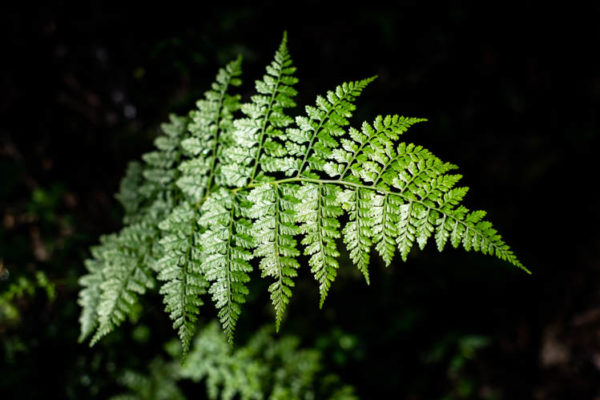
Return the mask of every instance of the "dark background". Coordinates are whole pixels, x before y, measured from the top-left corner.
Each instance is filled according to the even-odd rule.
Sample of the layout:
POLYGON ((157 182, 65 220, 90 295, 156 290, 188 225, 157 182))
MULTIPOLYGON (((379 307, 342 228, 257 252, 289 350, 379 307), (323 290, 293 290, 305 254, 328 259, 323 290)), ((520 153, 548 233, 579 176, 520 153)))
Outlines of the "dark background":
MULTIPOLYGON (((113 197, 127 162, 151 148, 151 139, 169 112, 188 112, 224 63, 240 52, 244 57, 244 92, 248 96, 287 29, 290 49, 300 76, 298 104, 306 104, 343 81, 379 76, 360 99, 354 123, 388 113, 429 118, 429 122, 411 129, 403 139, 426 146, 442 159, 458 164, 470 191, 466 205, 484 210, 533 275, 528 276, 506 264, 481 255, 452 250, 439 255, 433 245, 386 269, 374 261, 369 288, 348 264, 343 267, 323 310, 319 312, 316 286, 305 269, 282 330, 299 334, 307 345, 320 345, 330 368, 354 385, 362 398, 435 399, 439 398, 526 399, 592 399, 600 397, 600 224, 596 193, 600 97, 600 66, 596 58, 600 44, 599 3, 563 6, 527 2, 486 4, 402 2, 392 5, 333 5, 318 1, 290 4, 270 2, 214 7, 167 2, 160 5, 94 2, 50 2, 44 6, 2 4, 0 15, 0 263, 8 272, 0 282, 0 292, 15 279, 42 269, 57 286, 57 298, 50 303, 43 293, 23 297, 17 304, 22 316, 16 323, 0 323, 0 392, 11 398, 100 398, 115 392, 114 375, 121 368, 142 366, 158 352, 161 341, 173 335, 158 298, 150 298, 145 322, 154 334, 148 343, 130 343, 128 324, 93 350, 77 343, 77 277, 84 272, 82 261, 99 235, 119 229, 120 210, 113 197), (356 340, 348 351, 332 351, 326 339, 341 330, 356 340), (473 355, 465 344, 472 338, 486 343, 473 355)), ((269 319, 267 296, 260 295, 245 306, 241 337, 269 319)))

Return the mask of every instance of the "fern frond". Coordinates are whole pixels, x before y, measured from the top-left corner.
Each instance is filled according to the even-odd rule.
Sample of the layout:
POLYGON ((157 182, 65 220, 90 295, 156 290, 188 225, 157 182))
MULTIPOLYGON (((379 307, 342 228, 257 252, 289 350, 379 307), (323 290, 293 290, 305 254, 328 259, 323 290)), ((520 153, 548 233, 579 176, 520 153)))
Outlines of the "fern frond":
POLYGON ((297 206, 298 219, 301 223, 300 228, 304 236, 301 242, 305 247, 305 254, 310 256, 309 263, 311 270, 319 284, 320 300, 321 308, 327 295, 331 284, 336 276, 339 265, 337 259, 340 255, 335 242, 340 236, 338 217, 342 215, 343 211, 338 199, 341 190, 338 185, 318 183, 306 183, 298 190, 298 198, 303 200, 297 206))
POLYGON ((240 305, 244 303, 248 290, 245 284, 250 280, 248 273, 253 269, 248 262, 252 257, 250 250, 252 246, 251 227, 249 221, 240 217, 241 213, 240 195, 222 189, 208 198, 201 208, 202 214, 198 222, 207 230, 201 235, 202 251, 201 255, 203 272, 207 280, 211 283, 209 291, 218 310, 218 315, 228 340, 232 343, 234 330, 241 311, 240 305))
POLYGON ((222 149, 231 142, 230 134, 233 129, 233 115, 239 108, 240 95, 229 94, 230 87, 237 87, 241 85, 241 57, 239 57, 224 68, 220 69, 211 89, 205 93, 205 98, 197 102, 197 109, 191 113, 192 121, 189 126, 191 137, 182 142, 182 147, 191 158, 182 162, 179 166, 181 176, 176 183, 187 197, 195 202, 199 202, 215 183, 220 186, 224 183, 218 162, 222 149))
POLYGON ((305 106, 307 116, 300 116, 296 118, 296 127, 287 129, 287 146, 291 154, 300 157, 299 165, 296 171, 298 176, 318 176, 310 173, 311 169, 315 171, 323 171, 327 160, 331 153, 331 148, 336 148, 338 144, 335 138, 344 134, 344 127, 349 124, 349 119, 356 107, 353 103, 367 85, 373 81, 375 77, 359 81, 343 83, 327 93, 326 97, 317 96, 316 106, 305 106))
POLYGON ((327 171, 330 176, 334 177, 339 176, 346 179, 348 171, 356 174, 356 172, 371 167, 371 163, 381 161, 381 157, 386 157, 390 152, 389 146, 393 146, 393 142, 397 140, 408 128, 417 123, 426 121, 426 119, 420 118, 408 118, 395 115, 389 116, 377 116, 373 123, 363 122, 360 131, 351 127, 348 132, 348 137, 344 137, 340 140, 340 144, 336 144, 330 156, 331 161, 327 164, 327 171))
POLYGON ((174 115, 170 115, 170 122, 162 125, 161 127, 164 134, 158 137, 155 141, 156 150, 145 154, 141 157, 146 163, 143 173, 145 181, 140 190, 150 202, 157 200, 165 200, 170 203, 172 202, 173 193, 175 188, 174 184, 178 175, 177 166, 180 161, 183 150, 181 145, 188 135, 188 129, 189 119, 186 117, 181 117, 174 115), (172 190, 165 190, 167 188, 172 190))
POLYGON ((468 188, 457 186, 461 178, 454 165, 443 161, 421 146, 398 141, 409 128, 425 119, 378 115, 372 123, 363 122, 359 129, 349 126, 356 100, 374 78, 344 83, 316 99, 315 106, 305 106, 305 115, 292 118, 288 113, 295 105, 297 79, 285 36, 261 80, 255 81, 256 94, 240 107, 240 97, 229 92, 241 84, 241 58, 232 62, 218 72, 216 81, 188 118, 171 116, 171 122, 163 126, 164 134, 155 140, 157 150, 143 155, 144 164, 131 163, 117 197, 125 209, 125 227, 119 234, 108 236, 93 252, 94 259, 87 262, 88 274, 81 278, 82 340, 96 330, 93 343, 124 320, 140 295, 153 286, 152 271, 162 283, 160 292, 186 352, 189 347, 204 294, 209 293, 230 343, 248 292, 252 259, 257 258, 262 277, 271 279, 269 290, 278 330, 293 292, 301 253, 307 256, 311 271, 318 283, 321 307, 339 270, 339 241, 346 245, 350 259, 368 281, 372 249, 389 266, 397 251, 404 262, 415 247, 423 249, 432 237, 441 252, 449 241, 450 245, 498 257, 528 272, 481 211, 470 211, 462 204, 468 188))
POLYGON ((253 236, 257 246, 253 256, 261 258, 259 266, 262 272, 262 277, 272 277, 275 281, 269 287, 276 318, 276 329, 278 330, 294 286, 293 278, 297 276, 297 270, 300 266, 296 258, 300 255, 294 236, 298 234, 299 229, 296 225, 296 214, 295 210, 297 194, 294 185, 270 185, 266 184, 253 189, 249 194, 247 199, 252 205, 248 215, 256 221, 253 225, 253 236))
POLYGON ((144 181, 143 172, 143 167, 141 163, 137 161, 131 161, 128 165, 125 175, 121 181, 119 193, 114 196, 121 204, 125 212, 123 220, 125 224, 135 223, 140 216, 140 208, 144 200, 142 193, 140 192, 140 188, 144 181))
POLYGON ((106 252, 103 256, 107 263, 103 272, 104 281, 100 285, 101 292, 97 309, 98 317, 98 327, 91 341, 92 345, 123 322, 130 313, 138 300, 137 296, 142 295, 149 289, 154 288, 154 280, 151 274, 146 258, 150 256, 150 239, 154 234, 153 229, 145 223, 140 223, 126 228, 112 241, 110 245, 102 250, 106 252))
POLYGON ((387 266, 389 266, 395 253, 396 248, 395 239, 399 233, 397 228, 399 216, 393 211, 399 209, 401 202, 397 197, 385 194, 376 196, 373 209, 373 238, 372 242, 375 244, 375 248, 387 266))
POLYGON ((185 154, 190 157, 179 164, 180 175, 176 182, 186 199, 159 225, 163 232, 161 242, 163 255, 157 264, 158 279, 165 282, 159 292, 163 294, 166 307, 182 342, 184 356, 187 351, 194 332, 199 308, 203 303, 200 296, 205 293, 208 285, 201 268, 201 248, 199 218, 197 206, 204 196, 209 194, 213 185, 222 183, 220 167, 217 161, 223 148, 229 142, 232 128, 233 113, 239 109, 239 95, 230 95, 229 88, 241 85, 241 56, 224 67, 220 69, 210 91, 205 93, 205 98, 197 103, 197 110, 191 113, 191 122, 189 126, 191 137, 181 141, 181 146, 185 154))
POLYGON ((343 229, 344 241, 347 245, 350 257, 359 270, 364 276, 368 285, 370 282, 368 268, 370 260, 370 253, 372 242, 373 232, 372 228, 374 220, 373 217, 373 209, 375 206, 375 197, 374 193, 357 187, 352 190, 345 190, 342 196, 342 206, 348 213, 349 220, 343 229))
MULTIPOLYGON (((293 154, 297 154, 302 157, 297 159, 297 168, 288 172, 295 173, 299 176, 317 177, 311 170, 322 171, 327 170, 327 160, 332 153, 331 149, 339 146, 336 138, 345 134, 343 127, 347 126, 355 108, 353 103, 367 85, 376 78, 370 78, 364 80, 342 84, 333 91, 328 92, 326 97, 317 96, 316 107, 306 106, 307 117, 297 117, 296 122, 298 127, 288 129, 288 146, 293 154)), ((337 260, 339 254, 335 242, 340 237, 338 217, 344 213, 337 198, 339 188, 335 186, 306 184, 298 191, 303 201, 298 200, 298 215, 303 224, 300 231, 305 235, 301 243, 305 245, 305 254, 310 255, 311 270, 319 283, 320 305, 322 306, 331 284, 335 278, 339 266, 337 260)))
POLYGON ((165 282, 159 291, 164 297, 166 309, 173 321, 173 326, 178 332, 182 345, 184 356, 187 352, 192 338, 195 332, 195 325, 199 311, 199 307, 203 305, 201 297, 206 291, 208 284, 202 272, 200 252, 200 234, 197 228, 197 214, 188 204, 184 203, 173 211, 170 216, 158 226, 164 232, 160 242, 163 247, 164 256, 158 261, 158 280, 165 282))
POLYGON ((175 205, 177 189, 174 182, 177 175, 175 168, 181 157, 181 142, 186 136, 188 119, 171 115, 170 123, 162 125, 163 135, 154 140, 157 150, 143 155, 145 165, 136 162, 130 163, 126 174, 121 183, 120 192, 116 197, 122 204, 125 210, 124 222, 129 225, 118 234, 106 236, 92 251, 93 259, 87 261, 89 274, 82 278, 81 283, 84 288, 81 292, 79 302, 82 307, 80 340, 86 339, 96 328, 96 333, 92 339, 92 344, 111 331, 122 322, 137 302, 137 294, 143 294, 147 288, 152 288, 154 280, 150 271, 160 254, 156 245, 159 234, 157 225, 175 205))
POLYGON ((241 110, 246 117, 235 120, 234 143, 225 150, 223 173, 227 180, 225 184, 235 187, 241 187, 258 177, 259 167, 264 172, 288 171, 292 166, 293 159, 285 157, 286 152, 280 140, 284 138, 283 129, 292 123, 293 119, 285 114, 285 109, 295 107, 294 97, 297 93, 293 86, 298 81, 293 75, 296 69, 293 65, 287 47, 287 36, 285 33, 282 41, 271 64, 267 66, 266 73, 261 80, 256 81, 255 86, 258 93, 252 97, 250 102, 242 105, 241 110))
POLYGON ((79 283, 82 287, 79 293, 78 303, 82 308, 79 320, 81 328, 81 332, 79 338, 79 342, 82 342, 91 335, 98 325, 98 308, 102 291, 101 290, 101 285, 104 280, 103 272, 107 261, 105 257, 109 247, 113 246, 115 235, 108 235, 100 238, 101 244, 90 249, 93 257, 85 261, 85 266, 88 273, 79 278, 79 283))

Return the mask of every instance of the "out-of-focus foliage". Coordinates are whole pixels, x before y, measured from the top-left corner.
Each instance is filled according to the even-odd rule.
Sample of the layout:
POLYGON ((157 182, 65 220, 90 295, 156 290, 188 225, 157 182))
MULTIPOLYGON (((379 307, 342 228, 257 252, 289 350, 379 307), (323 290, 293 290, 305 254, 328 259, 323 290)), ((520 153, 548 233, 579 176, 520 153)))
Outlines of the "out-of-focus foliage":
MULTIPOLYGON (((0 333, 6 329, 14 330, 18 328, 21 321, 21 312, 23 312, 19 307, 19 303, 30 301, 36 295, 36 291, 45 293, 48 302, 52 302, 56 295, 56 289, 54 283, 50 282, 43 271, 36 271, 33 278, 29 278, 21 275, 2 292, 0 292, 0 333)), ((10 363, 13 362, 18 353, 28 351, 27 345, 21 339, 18 335, 11 336, 7 335, 2 341, 2 345, 4 353, 4 362, 10 363)), ((2 271, 5 277, 1 280, 8 280, 8 271, 2 271)))
POLYGON ((36 271, 34 280, 21 276, 14 282, 9 285, 4 292, 0 293, 0 324, 11 324, 18 323, 19 317, 19 310, 15 303, 26 296, 33 297, 38 289, 45 292, 49 302, 54 300, 56 293, 55 285, 51 282, 49 282, 47 277, 43 271, 36 271))
MULTIPOLYGON (((45 270, 52 256, 60 256, 69 246, 72 234, 71 216, 64 212, 61 202, 64 198, 65 192, 61 185, 54 185, 48 189, 38 188, 31 191, 28 201, 15 207, 10 204, 5 208, 0 227, 0 328, 1 346, 0 359, 9 365, 15 363, 20 355, 32 350, 32 343, 18 332, 29 324, 31 312, 40 308, 51 309, 57 296, 57 284, 45 270)), ((7 180, 7 188, 10 194, 11 182, 7 180)))
POLYGON ((436 343, 423 357, 426 364, 440 366, 445 369, 448 389, 446 389, 447 393, 440 400, 460 400, 477 398, 483 400, 497 400, 499 398, 493 389, 489 387, 485 387, 479 382, 476 370, 477 366, 474 362, 479 352, 490 345, 490 339, 484 336, 478 335, 449 335, 436 343))
POLYGON ((178 369, 179 365, 175 363, 166 363, 160 359, 155 359, 149 365, 147 375, 130 370, 124 371, 118 379, 119 383, 129 389, 129 392, 116 395, 109 398, 113 400, 181 400, 186 398, 176 384, 178 377, 178 369))
POLYGON ((227 400, 238 398, 244 400, 259 400, 263 399, 280 400, 324 399, 339 400, 348 400, 357 399, 351 386, 341 384, 338 377, 323 370, 320 352, 314 349, 299 349, 299 338, 294 336, 273 337, 273 327, 264 327, 252 336, 244 346, 231 347, 217 323, 211 323, 198 334, 184 362, 180 363, 181 347, 173 341, 166 346, 173 359, 170 363, 157 358, 149 365, 149 373, 146 375, 131 371, 126 371, 120 380, 131 392, 112 397, 113 400, 136 399, 142 400, 179 399, 185 398, 177 385, 177 381, 189 380, 205 387, 209 398, 227 400))

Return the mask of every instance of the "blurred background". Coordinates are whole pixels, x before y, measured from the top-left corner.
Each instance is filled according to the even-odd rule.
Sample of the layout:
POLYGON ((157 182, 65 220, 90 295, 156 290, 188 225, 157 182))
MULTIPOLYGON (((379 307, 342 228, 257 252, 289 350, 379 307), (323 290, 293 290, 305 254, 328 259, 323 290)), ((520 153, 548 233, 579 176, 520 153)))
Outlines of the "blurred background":
MULTIPOLYGON (((340 4, 334 12, 318 0, 286 5, 275 1, 221 5, 162 3, 157 5, 95 1, 85 2, 55 1, 38 6, 17 2, 0 6, 0 363, 0 398, 105 398, 119 391, 116 377, 126 368, 143 368, 159 353, 163 342, 174 336, 158 295, 149 296, 137 329, 128 323, 93 349, 78 343, 77 278, 84 272, 83 261, 100 234, 119 230, 122 211, 113 197, 127 162, 150 150, 159 125, 172 112, 187 113, 211 82, 219 66, 241 53, 244 57, 244 95, 252 93, 254 79, 260 78, 286 29, 300 81, 298 104, 313 103, 315 96, 344 81, 379 75, 359 100, 354 125, 388 112, 430 119, 410 130, 403 139, 425 146, 442 159, 459 165, 464 184, 472 188, 465 205, 484 210, 533 275, 529 276, 493 258, 451 249, 440 255, 431 242, 424 252, 413 252, 405 264, 398 259, 388 268, 374 260, 370 287, 346 261, 322 311, 318 310, 317 286, 304 267, 282 329, 321 351, 326 367, 354 386, 360 398, 439 399, 600 399, 600 218, 596 193, 600 123, 599 2, 566 7, 522 1, 515 5, 448 2, 437 4, 405 0, 389 6, 340 4)), ((272 318, 265 286, 258 283, 240 321, 240 340, 272 318)), ((187 388, 201 399, 204 390, 187 388)))

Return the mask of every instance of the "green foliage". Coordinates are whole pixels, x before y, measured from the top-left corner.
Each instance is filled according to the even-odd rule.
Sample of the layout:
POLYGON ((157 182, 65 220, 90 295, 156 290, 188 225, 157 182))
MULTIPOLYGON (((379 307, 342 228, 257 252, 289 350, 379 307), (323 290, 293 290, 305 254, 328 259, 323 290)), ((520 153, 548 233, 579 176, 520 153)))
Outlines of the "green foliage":
POLYGON ((452 173, 457 167, 442 161, 421 146, 398 141, 408 128, 424 119, 388 115, 376 117, 372 123, 363 122, 359 130, 349 126, 357 98, 375 78, 343 83, 317 99, 314 106, 305 106, 305 113, 294 118, 287 114, 295 105, 295 70, 284 39, 249 102, 240 105, 240 96, 230 92, 241 84, 241 58, 220 69, 216 81, 188 117, 172 117, 155 142, 157 150, 143 156, 144 164, 132 162, 122 183, 118 198, 125 208, 124 228, 120 233, 104 237, 92 251, 93 258, 87 262, 88 274, 81 279, 82 339, 93 334, 92 344, 116 327, 130 314, 139 296, 153 287, 155 275, 161 283, 160 292, 186 352, 193 334, 204 296, 207 291, 218 311, 219 319, 230 343, 246 297, 254 259, 263 277, 273 280, 269 287, 278 329, 292 295, 301 253, 307 256, 311 271, 318 283, 321 307, 339 270, 340 242, 345 243, 351 259, 369 283, 369 266, 372 247, 389 266, 397 250, 404 262, 415 244, 422 250, 431 237, 441 252, 447 243, 498 257, 528 272, 490 223, 484 220, 485 211, 470 211, 461 203, 468 189, 457 185, 462 176, 452 173))
POLYGON ((482 380, 480 377, 474 376, 473 372, 478 370, 476 365, 474 365, 480 352, 490 345, 490 338, 478 335, 461 335, 451 334, 446 336, 432 347, 423 357, 426 364, 443 366, 445 370, 448 389, 446 395, 440 400, 451 400, 470 399, 475 397, 487 400, 493 400, 499 398, 492 387, 487 386, 485 390, 481 390, 477 383, 482 380))
MULTIPOLYGON (((96 260, 102 260, 103 267, 100 280, 96 269, 92 274, 81 278, 83 286, 87 282, 92 283, 84 289, 89 291, 82 295, 82 304, 85 308, 90 303, 84 300, 93 298, 92 292, 98 294, 97 299, 97 330, 91 341, 94 343, 124 321, 137 301, 137 296, 145 293, 146 289, 152 289, 155 283, 148 267, 152 253, 150 246, 154 232, 145 222, 125 227, 118 236, 112 236, 108 237, 101 248, 97 248, 96 260)), ((88 320, 82 321, 82 326, 93 326, 93 322, 89 322, 89 313, 86 309, 82 315, 88 316, 88 320)))
MULTIPOLYGON (((35 295, 36 291, 43 290, 50 302, 54 301, 56 294, 56 289, 55 284, 51 282, 43 271, 35 271, 35 279, 29 278, 25 276, 20 276, 0 293, 0 324, 16 322, 20 317, 20 313, 18 307, 16 307, 15 302, 20 299, 27 296, 32 297, 35 295)), ((0 282, 8 278, 8 271, 5 270, 0 259, 0 282)))
POLYGON ((252 203, 250 213, 255 218, 254 229, 255 234, 263 239, 256 245, 255 255, 261 258, 259 266, 262 272, 262 277, 271 277, 275 281, 268 287, 276 316, 276 326, 278 331, 283 314, 291 296, 294 285, 293 278, 297 275, 296 271, 300 266, 296 258, 300 255, 297 246, 297 241, 293 238, 300 231, 295 223, 295 210, 297 202, 293 185, 262 185, 252 190, 248 196, 248 201, 252 203))
POLYGON ((179 354, 175 346, 168 345, 174 360, 168 363, 156 358, 150 365, 148 376, 132 371, 126 371, 121 380, 122 384, 128 388, 131 392, 113 397, 113 399, 138 399, 142 400, 177 399, 184 398, 176 383, 181 379, 204 384, 209 398, 228 400, 236 398, 244 400, 293 400, 322 398, 351 400, 357 398, 351 386, 341 384, 337 376, 323 373, 319 350, 299 348, 299 339, 294 336, 285 336, 275 340, 271 327, 264 327, 256 332, 245 345, 234 349, 229 346, 226 338, 216 323, 211 323, 203 329, 195 339, 193 346, 183 363, 178 362, 179 354))
POLYGON ((117 395, 110 398, 112 400, 184 400, 185 397, 177 385, 176 380, 178 377, 178 365, 173 363, 166 363, 159 359, 155 359, 150 363, 148 376, 135 371, 127 370, 121 375, 119 380, 122 385, 129 389, 129 392, 117 395))
POLYGON ((171 215, 159 225, 164 234, 160 242, 163 247, 163 255, 157 263, 158 271, 158 280, 165 282, 159 291, 164 297, 166 309, 174 323, 173 327, 177 329, 183 346, 184 354, 188 351, 190 339, 195 334, 195 324, 199 311, 199 307, 203 304, 200 296, 206 292, 207 282, 202 272, 200 252, 200 236, 197 230, 197 223, 194 219, 195 213, 188 204, 184 203, 173 211, 171 215))
POLYGON ((229 339, 232 340, 233 332, 241 310, 240 306, 245 300, 248 290, 245 285, 250 279, 248 275, 252 268, 248 261, 253 256, 249 250, 252 246, 251 227, 248 221, 242 218, 238 218, 240 213, 239 195, 221 189, 206 201, 201 207, 202 215, 199 220, 205 231, 202 236, 202 268, 207 280, 211 282, 209 291, 216 306, 219 311, 218 316, 229 339))

